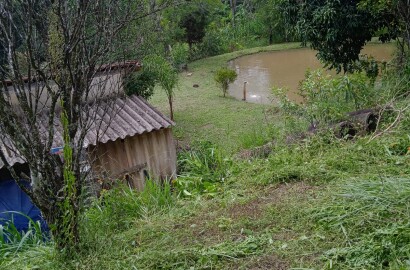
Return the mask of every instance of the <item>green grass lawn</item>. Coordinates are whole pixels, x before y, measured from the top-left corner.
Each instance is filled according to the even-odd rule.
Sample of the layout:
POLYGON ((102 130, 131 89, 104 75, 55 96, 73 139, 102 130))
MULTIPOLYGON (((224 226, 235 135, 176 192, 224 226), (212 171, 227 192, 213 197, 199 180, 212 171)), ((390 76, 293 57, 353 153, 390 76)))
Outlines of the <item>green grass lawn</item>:
MULTIPOLYGON (((214 81, 214 74, 216 70, 227 65, 227 61, 240 56, 265 51, 291 49, 300 47, 300 43, 294 43, 290 44, 279 44, 267 47, 255 48, 200 60, 189 64, 189 72, 193 75, 188 77, 187 73, 181 73, 179 86, 175 93, 175 102, 174 100, 176 126, 174 130, 176 137, 184 143, 201 140, 206 140, 217 144, 229 152, 236 151, 244 147, 256 146, 269 140, 269 134, 265 132, 267 127, 272 121, 279 122, 279 115, 272 113, 272 105, 267 105, 255 104, 243 102, 230 97, 223 98, 222 93, 214 81), (194 84, 199 84, 198 88, 193 87, 194 84)), ((168 113, 168 103, 165 95, 160 89, 156 89, 156 92, 150 101, 154 105, 167 115, 168 113)))
MULTIPOLYGON (((257 48, 196 61, 188 66, 193 75, 181 74, 180 86, 175 98, 175 134, 184 145, 199 140, 210 141, 223 149, 226 174, 211 192, 179 199, 165 190, 155 188, 138 195, 130 191, 116 191, 88 211, 81 223, 83 244, 73 259, 66 259, 56 253, 51 245, 34 245, 18 252, 0 253, 0 269, 42 269, 46 270, 67 269, 107 269, 111 270, 128 269, 409 269, 410 244, 410 155, 406 153, 410 143, 410 116, 408 112, 393 132, 373 139, 366 137, 346 141, 334 139, 327 134, 312 137, 290 146, 278 140, 272 147, 272 153, 266 157, 251 159, 238 159, 229 154, 258 145, 275 138, 285 137, 282 131, 285 127, 281 113, 267 105, 252 104, 224 97, 213 81, 213 72, 232 58, 259 51, 297 48, 299 44, 284 44, 263 48, 257 48), (193 88, 192 84, 199 84, 199 88, 193 88)), ((165 96, 158 91, 151 101, 166 114, 168 109, 165 96)), ((200 168, 205 164, 193 162, 200 168)))

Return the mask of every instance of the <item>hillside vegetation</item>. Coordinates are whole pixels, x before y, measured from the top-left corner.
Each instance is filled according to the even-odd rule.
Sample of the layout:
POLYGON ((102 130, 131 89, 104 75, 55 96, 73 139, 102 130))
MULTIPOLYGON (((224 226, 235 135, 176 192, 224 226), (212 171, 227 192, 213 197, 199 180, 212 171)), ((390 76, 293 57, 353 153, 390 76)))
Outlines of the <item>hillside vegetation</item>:
MULTIPOLYGON (((392 101, 392 97, 409 90, 408 80, 409 72, 398 75, 391 74, 373 87, 382 88, 385 94, 374 100, 370 99, 368 104, 389 100, 396 111, 384 115, 377 133, 348 140, 335 138, 332 131, 324 130, 314 135, 289 143, 289 137, 307 129, 309 120, 304 113, 284 100, 280 108, 243 102, 223 97, 213 81, 213 73, 228 60, 238 56, 259 51, 297 48, 298 44, 283 44, 237 52, 197 61, 190 64, 188 73, 182 73, 175 100, 175 132, 181 148, 179 155, 179 177, 166 187, 160 187, 150 182, 141 194, 122 186, 105 192, 101 198, 94 201, 80 221, 82 244, 74 258, 66 258, 56 252, 52 246, 39 240, 29 245, 16 245, 1 251, 0 269, 263 269, 408 269, 410 256, 410 201, 410 115, 407 109, 409 98, 402 94, 392 101), (247 150, 271 142, 269 152, 259 155, 247 150), (193 88, 193 84, 199 84, 199 88, 193 88)), ((167 112, 166 101, 159 90, 151 102, 167 112)))

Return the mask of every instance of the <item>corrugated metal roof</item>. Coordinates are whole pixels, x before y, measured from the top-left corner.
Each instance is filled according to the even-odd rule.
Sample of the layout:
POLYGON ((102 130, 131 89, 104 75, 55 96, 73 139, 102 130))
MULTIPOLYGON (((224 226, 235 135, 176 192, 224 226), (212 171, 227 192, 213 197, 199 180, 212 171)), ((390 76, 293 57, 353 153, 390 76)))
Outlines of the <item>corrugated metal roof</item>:
MULTIPOLYGON (((105 64, 101 65, 96 68, 96 73, 110 72, 121 69, 129 71, 136 71, 140 70, 142 66, 140 62, 136 60, 128 60, 128 61, 109 63, 111 64, 105 64)), ((24 83, 28 83, 31 82, 31 83, 40 82, 44 80, 42 79, 44 78, 32 76, 34 77, 23 77, 18 79, 21 79, 24 83)), ((7 79, 2 82, 4 82, 6 86, 10 86, 14 84, 13 80, 7 79)), ((47 79, 53 79, 49 75, 47 79)))
POLYGON ((98 110, 92 112, 92 116, 95 113, 97 121, 95 121, 100 128, 91 127, 87 134, 84 148, 97 143, 105 143, 119 139, 123 139, 143 133, 170 127, 175 124, 170 119, 162 114, 141 97, 132 96, 127 98, 117 98, 114 102, 108 101, 107 103, 108 109, 103 105, 98 106, 98 110), (98 131, 100 135, 96 135, 98 131), (99 118, 103 121, 98 121, 99 118))
MULTIPOLYGON (((86 135, 84 142, 84 148, 101 143, 105 143, 145 133, 171 127, 175 123, 165 116, 147 102, 143 98, 135 96, 129 97, 119 97, 107 99, 106 101, 98 103, 98 105, 90 105, 87 114, 90 118, 90 127, 86 135)), ((18 151, 14 150, 9 140, 4 140, 0 144, 0 148, 11 165, 18 163, 25 163, 24 158, 19 155, 18 151)), ((60 121, 57 118, 54 122, 55 132, 53 143, 53 147, 63 147, 63 129, 60 121)), ((48 118, 46 116, 39 121, 39 128, 41 133, 47 134, 48 126, 48 118)), ((0 161, 0 169, 5 165, 0 161)))

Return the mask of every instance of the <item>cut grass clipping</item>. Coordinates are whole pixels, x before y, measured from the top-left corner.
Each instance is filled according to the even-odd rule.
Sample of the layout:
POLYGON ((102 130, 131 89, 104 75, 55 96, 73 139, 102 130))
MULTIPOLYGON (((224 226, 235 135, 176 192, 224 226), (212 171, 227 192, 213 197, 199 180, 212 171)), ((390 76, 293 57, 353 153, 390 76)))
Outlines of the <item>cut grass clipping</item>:
POLYGON ((341 186, 340 193, 314 211, 313 217, 322 228, 331 232, 340 234, 344 242, 327 251, 323 256, 328 262, 329 268, 346 269, 380 269, 385 268, 400 269, 400 267, 410 267, 410 178, 381 178, 377 180, 361 180, 356 182, 352 181, 341 186))

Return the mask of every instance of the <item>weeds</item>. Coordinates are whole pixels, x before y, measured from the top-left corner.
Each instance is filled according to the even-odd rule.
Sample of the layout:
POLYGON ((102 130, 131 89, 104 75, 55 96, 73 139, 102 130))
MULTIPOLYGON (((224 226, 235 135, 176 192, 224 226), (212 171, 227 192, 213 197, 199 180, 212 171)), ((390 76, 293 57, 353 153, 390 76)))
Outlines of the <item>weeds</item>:
POLYGON ((173 182, 179 196, 189 197, 194 195, 205 194, 213 196, 218 192, 219 184, 223 183, 227 177, 231 174, 231 169, 233 164, 232 160, 224 156, 224 154, 215 146, 208 142, 198 142, 191 150, 180 153, 178 159, 179 175, 177 179, 173 182))
POLYGON ((85 215, 86 228, 87 230, 104 227, 103 230, 114 231, 112 232, 123 230, 129 227, 134 223, 134 219, 140 219, 147 218, 152 215, 165 211, 171 207, 174 202, 174 198, 171 192, 170 184, 166 182, 163 186, 158 184, 151 180, 146 182, 144 190, 140 192, 128 187, 123 186, 104 192, 101 196, 87 212, 85 215))
POLYGON ((28 227, 27 231, 19 231, 14 225, 12 221, 8 223, 4 226, 0 225, 0 258, 5 258, 10 256, 14 256, 18 252, 31 248, 40 246, 45 245, 48 239, 48 234, 43 231, 40 221, 34 221, 29 217, 21 213, 15 212, 10 212, 13 214, 23 215, 28 221, 28 227))

